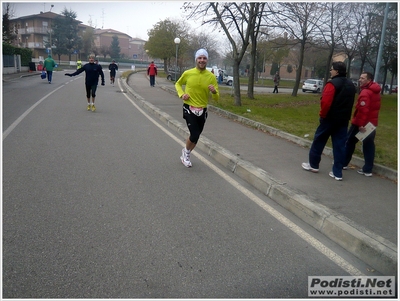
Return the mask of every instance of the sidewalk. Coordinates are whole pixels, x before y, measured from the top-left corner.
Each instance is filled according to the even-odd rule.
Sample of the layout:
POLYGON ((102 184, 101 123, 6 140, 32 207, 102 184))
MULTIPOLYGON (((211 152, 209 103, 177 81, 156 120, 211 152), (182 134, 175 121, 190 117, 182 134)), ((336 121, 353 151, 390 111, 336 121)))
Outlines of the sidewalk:
POLYGON ((31 72, 23 72, 6 74, 2 74, 2 82, 13 81, 11 80, 19 79, 24 77, 33 76, 40 76, 41 72, 42 71, 33 71, 31 72))
MULTIPOLYGON (((397 275, 397 182, 375 174, 370 178, 357 174, 356 167, 343 172, 343 181, 336 181, 327 175, 332 165, 332 159, 329 155, 323 156, 318 174, 307 172, 301 168, 301 163, 308 161, 309 144, 301 139, 276 130, 271 134, 252 127, 267 128, 244 118, 239 118, 226 112, 210 107, 208 120, 197 147, 208 154, 224 166, 303 220, 384 275, 397 275)), ((177 96, 172 82, 156 77, 156 87, 151 87, 145 73, 138 72, 121 81, 123 86, 136 98, 139 104, 180 134, 184 141, 188 134, 186 125, 182 117, 182 102, 177 96)), ((386 170, 382 167, 380 174, 386 173, 397 178, 397 171, 386 170)), ((181 149, 177 149, 177 163, 179 160, 181 149)), ((195 153, 192 168, 196 168, 195 153)), ((353 165, 359 161, 353 160, 353 165)))

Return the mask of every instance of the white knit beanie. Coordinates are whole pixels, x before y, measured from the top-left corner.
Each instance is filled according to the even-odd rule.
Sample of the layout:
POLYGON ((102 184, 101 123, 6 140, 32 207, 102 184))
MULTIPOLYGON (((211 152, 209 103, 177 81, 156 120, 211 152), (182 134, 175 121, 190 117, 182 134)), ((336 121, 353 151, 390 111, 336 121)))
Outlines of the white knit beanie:
POLYGON ((208 60, 208 52, 204 49, 200 49, 196 52, 195 56, 195 60, 200 56, 205 55, 208 60))

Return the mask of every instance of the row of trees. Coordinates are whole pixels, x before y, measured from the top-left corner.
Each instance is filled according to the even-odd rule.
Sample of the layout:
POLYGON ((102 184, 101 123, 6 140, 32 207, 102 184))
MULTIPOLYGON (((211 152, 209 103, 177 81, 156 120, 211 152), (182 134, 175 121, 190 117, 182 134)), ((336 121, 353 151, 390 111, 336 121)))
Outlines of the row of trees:
MULTIPOLYGON (((233 68, 235 105, 241 105, 239 81, 239 71, 244 59, 248 58, 249 73, 248 96, 254 99, 254 81, 258 72, 263 69, 267 60, 279 68, 282 62, 289 57, 295 63, 296 79, 292 95, 296 96, 300 84, 303 65, 314 66, 316 71, 327 80, 334 53, 342 52, 347 56, 348 71, 357 61, 359 73, 364 70, 371 71, 378 77, 382 73, 379 82, 386 84, 386 74, 391 73, 393 81, 397 74, 397 3, 388 3, 388 20, 383 41, 381 42, 386 3, 312 2, 278 2, 244 3, 219 2, 195 3, 187 2, 183 6, 187 19, 201 20, 204 26, 212 29, 206 32, 223 32, 229 42, 224 58, 233 68), (382 55, 380 70, 375 70, 380 46, 382 55)), ((212 53, 221 42, 213 39, 212 34, 200 35, 192 33, 185 22, 174 22, 166 20, 158 23, 149 32, 149 40, 145 46, 152 57, 164 59, 164 69, 170 64, 170 60, 175 57, 174 37, 180 37, 179 55, 182 67, 185 59, 193 65, 193 52, 202 46, 212 53)))

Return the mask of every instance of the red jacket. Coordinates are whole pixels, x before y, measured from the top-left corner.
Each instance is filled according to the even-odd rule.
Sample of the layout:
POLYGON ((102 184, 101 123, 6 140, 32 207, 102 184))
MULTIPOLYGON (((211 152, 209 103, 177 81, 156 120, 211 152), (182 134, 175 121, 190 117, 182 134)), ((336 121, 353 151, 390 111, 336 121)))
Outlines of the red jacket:
POLYGON ((324 88, 320 99, 321 100, 320 105, 320 111, 319 116, 322 118, 326 118, 327 115, 334 99, 335 93, 335 88, 333 84, 329 82, 328 81, 324 88))
POLYGON ((153 64, 150 64, 147 70, 147 74, 150 75, 155 76, 153 75, 157 75, 157 69, 156 65, 152 63, 153 64))
POLYGON ((378 117, 381 104, 381 97, 380 93, 381 89, 380 85, 376 83, 371 81, 371 82, 359 88, 361 89, 357 102, 351 123, 359 127, 364 126, 369 122, 376 126, 378 125, 378 117))

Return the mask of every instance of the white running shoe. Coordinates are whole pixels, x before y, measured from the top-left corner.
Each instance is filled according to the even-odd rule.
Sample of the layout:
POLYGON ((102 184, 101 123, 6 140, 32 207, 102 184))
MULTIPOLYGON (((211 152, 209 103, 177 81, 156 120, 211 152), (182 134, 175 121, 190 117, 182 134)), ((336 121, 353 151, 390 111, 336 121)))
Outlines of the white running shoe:
POLYGON ((342 178, 340 177, 336 177, 331 170, 329 173, 329 176, 333 178, 338 181, 342 181, 342 178))
POLYGON ((367 173, 365 172, 361 169, 357 170, 357 174, 358 172, 359 174, 364 175, 368 177, 372 177, 372 173, 367 173))
POLYGON ((309 163, 302 163, 302 168, 309 171, 316 173, 320 170, 318 169, 312 168, 309 163))
POLYGON ((184 165, 187 167, 191 167, 192 165, 191 161, 190 160, 190 153, 187 153, 185 150, 185 148, 182 149, 182 153, 181 157, 180 157, 183 164, 184 165))

